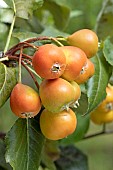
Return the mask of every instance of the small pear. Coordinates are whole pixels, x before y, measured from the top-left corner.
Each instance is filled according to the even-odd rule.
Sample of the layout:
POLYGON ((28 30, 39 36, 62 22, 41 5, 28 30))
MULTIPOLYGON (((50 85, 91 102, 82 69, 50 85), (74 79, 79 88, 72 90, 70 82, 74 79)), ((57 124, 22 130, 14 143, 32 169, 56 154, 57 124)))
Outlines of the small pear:
POLYGON ((37 92, 32 88, 27 85, 21 84, 23 83, 19 83, 17 84, 16 84, 11 93, 10 100, 10 106, 13 113, 17 116, 21 118, 28 118, 26 117, 30 118, 36 116, 39 112, 41 108, 41 103, 40 98, 37 92))

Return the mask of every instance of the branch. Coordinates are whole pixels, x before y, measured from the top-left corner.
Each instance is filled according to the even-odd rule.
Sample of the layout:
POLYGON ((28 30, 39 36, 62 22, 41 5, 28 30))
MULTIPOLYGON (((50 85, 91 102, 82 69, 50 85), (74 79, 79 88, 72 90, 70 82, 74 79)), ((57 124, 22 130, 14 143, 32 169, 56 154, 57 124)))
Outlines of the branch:
POLYGON ((113 130, 111 130, 107 131, 106 128, 106 124, 104 124, 103 127, 102 131, 100 132, 89 135, 85 136, 83 139, 83 140, 88 139, 102 135, 112 134, 113 132, 113 130))
POLYGON ((83 140, 95 137, 101 135, 105 134, 106 133, 102 131, 102 132, 97 133, 89 135, 84 137, 83 140))
POLYGON ((50 40, 50 38, 48 37, 35 37, 37 38, 32 38, 22 42, 20 42, 14 46, 5 53, 6 57, 7 55, 11 55, 16 52, 20 50, 21 47, 23 47, 23 49, 26 48, 31 47, 35 49, 38 49, 38 46, 36 46, 29 43, 34 43, 35 41, 46 40, 50 40))
POLYGON ((29 73, 34 81, 37 88, 39 89, 39 85, 34 75, 27 66, 23 61, 21 62, 22 64, 29 73))
POLYGON ((22 57, 23 56, 28 59, 32 60, 32 57, 26 54, 22 53, 22 57))
MULTIPOLYGON (((52 37, 42 36, 43 37, 38 37, 32 38, 22 42, 20 42, 14 46, 5 53, 6 57, 8 55, 13 55, 13 54, 21 49, 22 46, 24 50, 24 48, 29 48, 30 47, 36 50, 37 48, 38 50, 38 46, 32 44, 30 44, 35 42, 38 41, 45 41, 43 40, 53 41, 57 43, 58 45, 63 46, 63 44, 59 41, 60 39, 52 37)), ((63 40, 65 39, 63 38, 62 38, 63 40)))

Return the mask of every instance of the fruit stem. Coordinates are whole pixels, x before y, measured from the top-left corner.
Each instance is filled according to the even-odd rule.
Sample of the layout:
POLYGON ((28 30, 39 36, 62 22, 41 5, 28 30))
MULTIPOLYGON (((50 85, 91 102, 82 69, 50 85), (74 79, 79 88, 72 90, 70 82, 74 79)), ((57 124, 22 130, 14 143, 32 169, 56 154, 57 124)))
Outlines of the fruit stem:
POLYGON ((29 67, 22 61, 21 64, 22 62, 22 64, 29 73, 30 74, 32 78, 35 83, 36 86, 39 90, 39 85, 37 81, 32 72, 31 72, 29 67))
POLYGON ((60 46, 65 46, 59 41, 57 40, 59 39, 52 37, 50 37, 51 40, 55 42, 60 46))
POLYGON ((5 53, 8 49, 11 38, 14 26, 16 18, 16 9, 15 5, 14 0, 12 0, 13 4, 14 11, 14 15, 13 19, 9 32, 6 43, 4 50, 4 55, 5 53))
POLYGON ((30 68, 32 67, 27 66, 28 69, 32 72, 41 80, 43 79, 33 70, 35 69, 30 68))
POLYGON ((32 57, 28 55, 23 53, 22 55, 27 58, 31 60, 32 60, 32 57))
POLYGON ((22 57, 22 53, 23 49, 22 46, 20 50, 19 61, 19 72, 18 83, 21 83, 21 67, 22 57))
POLYGON ((56 39, 59 41, 67 41, 67 38, 69 37, 57 37, 56 39))
POLYGON ((25 41, 24 43, 23 41, 23 44, 29 46, 27 47, 31 47, 36 50, 38 49, 38 47, 25 41))

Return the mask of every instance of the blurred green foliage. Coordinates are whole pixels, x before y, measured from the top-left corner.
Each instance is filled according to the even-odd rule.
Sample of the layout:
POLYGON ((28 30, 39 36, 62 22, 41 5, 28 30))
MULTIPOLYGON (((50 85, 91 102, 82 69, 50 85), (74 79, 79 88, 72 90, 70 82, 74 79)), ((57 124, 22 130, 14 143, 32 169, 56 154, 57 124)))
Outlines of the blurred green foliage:
MULTIPOLYGON (((86 0, 84 3, 84 0, 76 1, 78 0, 69 0, 71 1, 65 0, 45 0, 43 5, 42 7, 35 10, 35 8, 33 11, 33 15, 30 15, 29 20, 28 20, 24 18, 24 14, 23 12, 23 17, 17 17, 16 20, 15 25, 14 32, 31 32, 39 34, 46 30, 50 30, 48 29, 51 25, 54 33, 54 29, 57 29, 66 33, 72 33, 76 30, 83 28, 85 28, 94 29, 96 22, 97 16, 102 6, 102 0, 95 1, 93 0, 86 0)), ((5 45, 8 33, 9 28, 13 18, 13 13, 12 9, 6 8, 0 8, 0 41, 1 41, 0 45, 0 49, 3 50, 5 45)), ((9 48, 13 45, 17 43, 17 39, 14 39, 12 35, 12 39, 9 48)), ((17 5, 17 10, 18 12, 18 8, 21 9, 17 5)), ((53 34, 51 30, 51 34, 53 37, 53 34)), ((21 6, 21 2, 20 0, 20 4, 21 6)), ((23 11, 27 11, 27 8, 26 10, 23 11)))

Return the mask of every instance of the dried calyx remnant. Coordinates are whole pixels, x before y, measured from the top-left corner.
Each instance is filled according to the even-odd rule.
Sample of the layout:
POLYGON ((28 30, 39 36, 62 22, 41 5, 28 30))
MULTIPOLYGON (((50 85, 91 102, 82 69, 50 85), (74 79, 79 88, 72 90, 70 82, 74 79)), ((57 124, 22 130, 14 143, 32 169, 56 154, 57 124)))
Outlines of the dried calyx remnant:
POLYGON ((52 66, 51 71, 54 73, 56 73, 60 71, 61 69, 61 67, 59 63, 56 63, 52 66))

